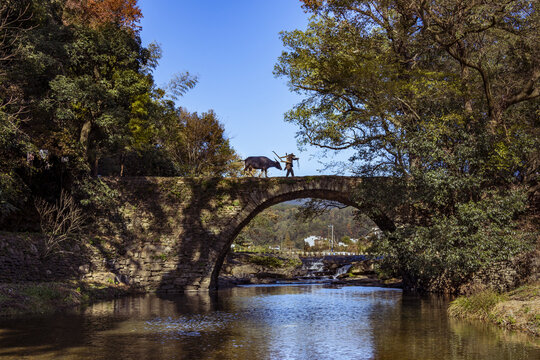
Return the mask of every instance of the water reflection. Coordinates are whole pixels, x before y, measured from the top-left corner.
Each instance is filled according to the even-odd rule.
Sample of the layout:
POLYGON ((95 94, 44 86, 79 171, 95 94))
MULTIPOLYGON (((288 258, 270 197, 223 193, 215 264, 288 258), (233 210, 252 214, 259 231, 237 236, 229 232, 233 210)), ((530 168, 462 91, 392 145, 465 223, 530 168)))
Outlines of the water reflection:
POLYGON ((126 298, 100 303, 86 309, 49 317, 5 320, 0 322, 0 358, 19 359, 324 359, 524 359, 540 358, 540 352, 537 341, 527 336, 514 336, 493 327, 448 320, 446 316, 447 299, 439 297, 422 298, 403 295, 401 291, 376 288, 349 287, 335 288, 318 285, 266 286, 233 288, 214 294, 195 294, 161 298, 154 295, 126 298))

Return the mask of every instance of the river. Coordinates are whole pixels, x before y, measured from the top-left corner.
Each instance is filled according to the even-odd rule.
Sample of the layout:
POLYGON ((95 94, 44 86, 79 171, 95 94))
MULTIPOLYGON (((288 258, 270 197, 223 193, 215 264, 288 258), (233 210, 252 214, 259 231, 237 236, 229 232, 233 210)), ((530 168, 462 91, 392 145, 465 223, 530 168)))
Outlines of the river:
POLYGON ((319 284, 304 285, 277 285, 237 287, 220 291, 214 295, 198 294, 164 297, 153 295, 123 298, 51 316, 0 320, 0 359, 311 359, 491 359, 540 359, 540 343, 538 339, 522 334, 505 331, 492 326, 450 319, 446 315, 447 297, 423 297, 408 295, 399 290, 370 287, 336 287, 319 284))

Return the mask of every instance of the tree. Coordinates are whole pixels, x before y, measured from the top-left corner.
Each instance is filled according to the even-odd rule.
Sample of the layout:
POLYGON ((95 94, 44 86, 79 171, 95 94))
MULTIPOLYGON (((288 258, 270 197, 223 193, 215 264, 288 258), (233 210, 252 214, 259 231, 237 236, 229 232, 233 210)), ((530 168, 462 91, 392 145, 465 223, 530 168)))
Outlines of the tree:
MULTIPOLYGON (((150 78, 141 73, 141 68, 145 61, 140 41, 128 33, 112 25, 107 25, 97 30, 81 27, 75 28, 73 41, 66 46, 69 59, 69 71, 54 78, 50 83, 51 93, 42 103, 45 108, 51 111, 59 129, 66 134, 65 138, 71 141, 65 147, 80 150, 92 169, 92 174, 97 175, 99 159, 105 154, 121 151, 132 142, 133 123, 137 122, 145 113, 144 107, 150 102, 149 93, 153 85, 150 78)), ((143 135, 138 132, 139 140, 143 135)))
MULTIPOLYGON (((408 191, 401 194, 387 194, 395 198, 400 195, 405 227, 389 241, 389 249, 420 244, 416 251, 427 251, 427 259, 448 248, 448 242, 441 242, 436 249, 427 250, 434 225, 443 223, 456 230, 467 225, 462 212, 464 208, 485 209, 482 202, 501 203, 495 200, 517 196, 506 190, 514 183, 533 181, 538 171, 538 110, 540 91, 539 32, 538 3, 534 1, 466 1, 456 0, 410 1, 304 0, 304 8, 315 15, 305 31, 283 32, 282 38, 286 48, 275 67, 275 75, 288 78, 290 89, 304 96, 304 100, 287 113, 286 120, 298 124, 298 143, 338 151, 351 148, 356 151, 351 160, 357 164, 356 174, 370 176, 383 175, 401 178, 408 191)), ((406 258, 393 258, 394 268, 413 282, 426 269, 413 265, 413 253, 406 258)), ((511 256, 524 249, 510 238, 502 236, 507 248, 498 254, 485 251, 496 258, 511 256)), ((482 224, 496 234, 514 230, 517 223, 509 221, 503 229, 495 218, 482 224)), ((488 234, 472 226, 478 241, 489 243, 488 234)), ((431 279, 446 275, 441 267, 430 273, 431 279)), ((516 216, 524 210, 523 206, 511 209, 510 217, 516 216)), ((477 264, 462 273, 469 275, 485 264, 477 264)), ((359 198, 369 201, 372 194, 359 194, 359 198)), ((452 286, 465 279, 465 275, 459 280, 452 278, 452 286)), ((472 251, 472 242, 463 247, 472 251)), ((451 250, 445 264, 450 265, 451 250)))
POLYGON ((183 176, 221 176, 235 171, 235 162, 240 164, 240 159, 230 145, 229 141, 226 137, 223 125, 219 122, 215 113, 211 110, 200 115, 196 113, 191 113, 180 107, 175 118, 171 119, 170 123, 165 124, 161 130, 161 142, 171 156, 179 174, 183 176))
POLYGON ((0 221, 13 212, 25 201, 25 187, 16 171, 17 168, 25 166, 24 160, 27 150, 32 146, 28 137, 20 128, 21 117, 24 116, 25 109, 22 104, 21 97, 21 89, 10 81, 10 75, 15 61, 20 54, 18 43, 23 35, 30 27, 30 3, 26 1, 5 1, 0 6, 0 221))
POLYGON ((73 22, 80 24, 86 24, 92 27, 97 28, 105 24, 117 24, 121 27, 128 29, 134 33, 140 30, 139 22, 142 17, 142 13, 140 9, 137 5, 137 0, 65 0, 66 11, 63 16, 67 24, 73 22))

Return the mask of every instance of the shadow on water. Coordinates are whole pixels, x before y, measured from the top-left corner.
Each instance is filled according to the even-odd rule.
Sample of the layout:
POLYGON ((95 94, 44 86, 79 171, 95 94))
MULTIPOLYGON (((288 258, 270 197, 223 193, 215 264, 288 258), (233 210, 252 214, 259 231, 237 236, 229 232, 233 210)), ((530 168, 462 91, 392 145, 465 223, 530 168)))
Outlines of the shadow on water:
POLYGON ((385 312, 373 311, 371 317, 373 325, 373 336, 376 352, 374 358, 389 359, 388 354, 401 354, 399 358, 404 360, 425 359, 530 359, 532 354, 540 355, 540 340, 525 334, 503 330, 491 324, 454 319, 447 316, 447 309, 451 298, 447 296, 423 296, 405 293, 398 305, 392 308, 386 308, 385 312), (378 321, 379 317, 384 317, 384 321, 378 321), (410 344, 405 349, 404 344, 410 344))
POLYGON ((114 353, 114 358, 127 359, 151 359, 198 358, 201 350, 201 340, 212 344, 212 349, 206 349, 209 353, 220 348, 219 344, 227 341, 229 319, 221 318, 217 294, 199 293, 180 295, 163 295, 159 297, 152 295, 129 297, 98 303, 84 309, 56 314, 49 316, 0 319, 0 358, 15 359, 25 358, 40 359, 70 358, 81 359, 110 359, 114 353), (170 345, 163 349, 165 341, 170 345))

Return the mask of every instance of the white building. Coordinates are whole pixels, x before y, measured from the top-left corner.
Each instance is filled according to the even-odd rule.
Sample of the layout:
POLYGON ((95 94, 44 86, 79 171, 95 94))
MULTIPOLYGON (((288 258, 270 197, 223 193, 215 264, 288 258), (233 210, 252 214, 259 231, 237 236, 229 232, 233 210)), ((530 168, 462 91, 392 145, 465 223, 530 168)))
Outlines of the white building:
POLYGON ((325 240, 325 239, 319 236, 315 236, 313 235, 304 239, 304 242, 308 244, 310 246, 314 246, 316 241, 320 241, 325 240))

